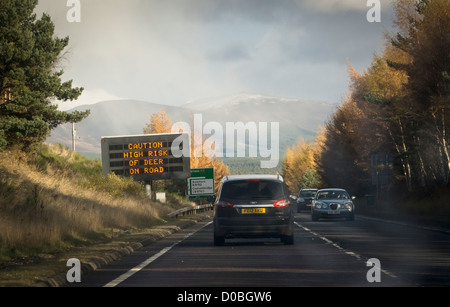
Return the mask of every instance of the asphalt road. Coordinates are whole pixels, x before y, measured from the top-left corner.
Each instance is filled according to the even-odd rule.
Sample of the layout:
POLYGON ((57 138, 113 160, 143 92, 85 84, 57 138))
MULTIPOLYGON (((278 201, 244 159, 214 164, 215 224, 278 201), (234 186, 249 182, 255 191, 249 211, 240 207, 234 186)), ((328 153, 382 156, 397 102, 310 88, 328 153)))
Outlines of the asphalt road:
POLYGON ((211 221, 205 221, 143 248, 136 252, 114 263, 82 277, 81 282, 69 285, 81 287, 251 287, 344 287, 348 286, 369 287, 389 287, 450 286, 450 232, 427 229, 356 216, 355 221, 338 220, 321 220, 313 223, 307 213, 296 214, 295 244, 291 246, 282 244, 276 239, 241 239, 227 240, 224 247, 213 246, 213 230, 211 221), (367 263, 370 258, 377 262, 367 263))

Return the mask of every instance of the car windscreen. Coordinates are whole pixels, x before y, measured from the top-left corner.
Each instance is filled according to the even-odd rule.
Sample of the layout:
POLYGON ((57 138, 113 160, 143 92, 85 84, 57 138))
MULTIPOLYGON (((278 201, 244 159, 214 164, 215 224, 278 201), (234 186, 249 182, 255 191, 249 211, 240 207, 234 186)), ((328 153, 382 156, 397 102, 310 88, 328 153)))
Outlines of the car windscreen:
POLYGON ((316 199, 319 200, 323 199, 324 200, 330 199, 337 200, 341 199, 345 200, 350 199, 348 193, 345 191, 328 190, 326 191, 319 191, 316 196, 316 199))
POLYGON ((241 180, 225 182, 222 188, 220 197, 225 199, 242 200, 256 200, 254 199, 263 200, 276 200, 285 198, 284 194, 282 182, 273 181, 269 180, 251 180, 241 180))

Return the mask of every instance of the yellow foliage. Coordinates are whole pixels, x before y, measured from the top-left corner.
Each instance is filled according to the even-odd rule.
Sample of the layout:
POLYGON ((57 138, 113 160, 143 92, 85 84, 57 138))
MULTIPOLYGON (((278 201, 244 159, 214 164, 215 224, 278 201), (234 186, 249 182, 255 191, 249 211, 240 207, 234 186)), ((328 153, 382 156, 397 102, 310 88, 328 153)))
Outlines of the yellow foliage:
POLYGON ((316 141, 316 143, 312 144, 306 141, 301 137, 296 144, 287 148, 284 160, 283 161, 283 177, 291 192, 296 194, 307 183, 301 182, 307 172, 311 170, 316 171, 317 167, 316 158, 320 149, 320 145, 322 141, 322 134, 320 133, 316 141))
MULTIPOLYGON (((194 133, 191 133, 190 166, 192 169, 201 168, 214 168, 215 180, 215 186, 218 190, 219 184, 223 177, 229 175, 229 168, 221 161, 217 159, 213 159, 207 156, 202 151, 201 156, 193 151, 195 151, 194 144, 200 143, 198 142, 200 141, 194 142, 194 133)), ((150 121, 144 129, 144 133, 152 134, 161 133, 170 133, 172 129, 172 124, 171 120, 163 109, 161 111, 151 116, 150 121)), ((202 146, 204 140, 202 140, 202 146)))
POLYGON ((147 127, 144 128, 144 134, 152 134, 165 133, 169 133, 171 132, 172 124, 170 119, 164 110, 163 108, 161 111, 152 115, 150 119, 150 123, 147 123, 147 127))

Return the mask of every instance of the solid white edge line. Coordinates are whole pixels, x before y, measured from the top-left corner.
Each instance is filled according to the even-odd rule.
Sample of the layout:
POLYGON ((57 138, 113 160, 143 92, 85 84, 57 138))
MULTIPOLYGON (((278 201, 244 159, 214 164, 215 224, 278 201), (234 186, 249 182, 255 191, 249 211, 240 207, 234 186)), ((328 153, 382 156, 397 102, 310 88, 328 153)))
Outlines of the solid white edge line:
POLYGON ((197 230, 194 231, 185 236, 184 238, 175 243, 170 246, 163 249, 135 267, 131 269, 117 278, 103 286, 104 287, 115 287, 127 279, 147 266, 165 254, 169 251, 174 247, 205 227, 206 227, 212 223, 213 222, 209 222, 197 230))

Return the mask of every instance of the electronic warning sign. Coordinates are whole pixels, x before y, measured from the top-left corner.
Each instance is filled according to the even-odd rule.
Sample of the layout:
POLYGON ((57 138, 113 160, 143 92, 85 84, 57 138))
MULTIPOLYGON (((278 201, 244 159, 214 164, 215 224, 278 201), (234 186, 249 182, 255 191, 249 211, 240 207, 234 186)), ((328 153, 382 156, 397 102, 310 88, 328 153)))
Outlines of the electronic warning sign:
POLYGON ((102 137, 101 141, 103 174, 106 176, 111 172, 119 176, 131 177, 138 181, 148 182, 153 180, 168 179, 184 179, 190 177, 190 162, 189 151, 189 135, 185 133, 178 133, 174 134, 150 134, 130 136, 102 137))

